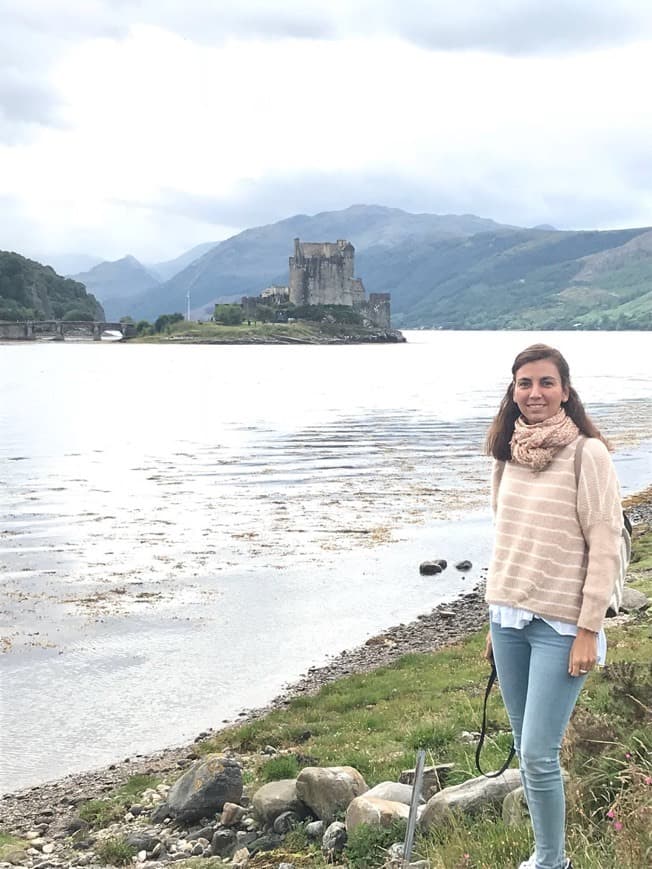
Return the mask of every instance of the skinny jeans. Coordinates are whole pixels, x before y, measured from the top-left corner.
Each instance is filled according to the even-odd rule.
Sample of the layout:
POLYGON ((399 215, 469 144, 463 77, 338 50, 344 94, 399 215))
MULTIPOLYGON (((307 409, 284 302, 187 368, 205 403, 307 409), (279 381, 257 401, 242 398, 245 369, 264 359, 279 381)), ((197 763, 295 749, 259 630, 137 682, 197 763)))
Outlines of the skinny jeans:
POLYGON ((575 637, 560 635, 541 618, 535 618, 522 629, 504 628, 492 621, 490 626, 493 652, 502 696, 509 716, 519 763, 522 782, 534 831, 536 854, 536 869, 562 869, 565 865, 565 799, 559 757, 562 739, 586 676, 573 677, 568 674, 569 655, 575 637))

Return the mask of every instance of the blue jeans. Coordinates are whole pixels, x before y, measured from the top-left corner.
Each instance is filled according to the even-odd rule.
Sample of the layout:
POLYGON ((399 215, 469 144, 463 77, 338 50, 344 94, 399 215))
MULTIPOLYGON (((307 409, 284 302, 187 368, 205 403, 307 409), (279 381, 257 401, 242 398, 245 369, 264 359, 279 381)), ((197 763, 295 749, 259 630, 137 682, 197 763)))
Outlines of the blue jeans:
POLYGON ((504 628, 494 622, 490 625, 493 651, 502 695, 509 716, 520 767, 522 781, 534 831, 536 851, 536 869, 563 869, 565 862, 565 799, 559 759, 562 738, 586 676, 573 677, 568 674, 569 656, 574 637, 560 635, 543 620, 536 618, 522 629, 504 628))

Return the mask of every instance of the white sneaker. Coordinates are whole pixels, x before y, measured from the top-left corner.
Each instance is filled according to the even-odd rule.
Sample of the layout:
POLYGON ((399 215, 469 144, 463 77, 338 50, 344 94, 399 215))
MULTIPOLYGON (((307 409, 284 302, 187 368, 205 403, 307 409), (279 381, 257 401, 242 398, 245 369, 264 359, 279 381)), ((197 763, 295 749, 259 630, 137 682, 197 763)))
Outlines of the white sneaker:
MULTIPOLYGON (((527 861, 522 862, 519 867, 519 869, 536 869, 536 852, 534 852, 527 861)), ((568 857, 564 865, 564 869, 573 869, 572 863, 568 857)))

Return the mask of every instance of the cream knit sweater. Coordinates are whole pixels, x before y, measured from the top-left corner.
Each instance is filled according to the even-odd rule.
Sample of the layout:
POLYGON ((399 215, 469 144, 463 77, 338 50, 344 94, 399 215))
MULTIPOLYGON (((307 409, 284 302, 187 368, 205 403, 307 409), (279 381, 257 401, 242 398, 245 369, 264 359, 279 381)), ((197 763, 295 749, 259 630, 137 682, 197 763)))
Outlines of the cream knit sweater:
POLYGON ((487 580, 486 599, 489 603, 507 605, 528 610, 538 615, 571 623, 595 632, 601 628, 618 570, 622 517, 619 487, 612 461, 605 445, 597 439, 587 439, 582 454, 579 486, 575 481, 574 458, 578 440, 560 449, 552 461, 543 471, 537 472, 511 461, 494 463, 492 482, 492 502, 496 523, 494 550, 487 580))

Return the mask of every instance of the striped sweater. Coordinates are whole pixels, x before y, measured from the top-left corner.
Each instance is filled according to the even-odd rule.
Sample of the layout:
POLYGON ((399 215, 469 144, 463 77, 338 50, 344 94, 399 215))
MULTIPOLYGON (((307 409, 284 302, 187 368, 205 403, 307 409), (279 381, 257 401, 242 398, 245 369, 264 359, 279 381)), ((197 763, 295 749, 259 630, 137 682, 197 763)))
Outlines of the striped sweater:
POLYGON ((551 463, 540 473, 511 461, 494 463, 492 483, 492 502, 496 523, 494 550, 487 580, 486 602, 526 609, 538 615, 574 624, 592 631, 600 630, 611 595, 618 568, 622 517, 619 487, 612 461, 605 445, 597 439, 588 439, 583 449, 579 485, 575 480, 574 457, 578 439, 558 451, 551 463))

